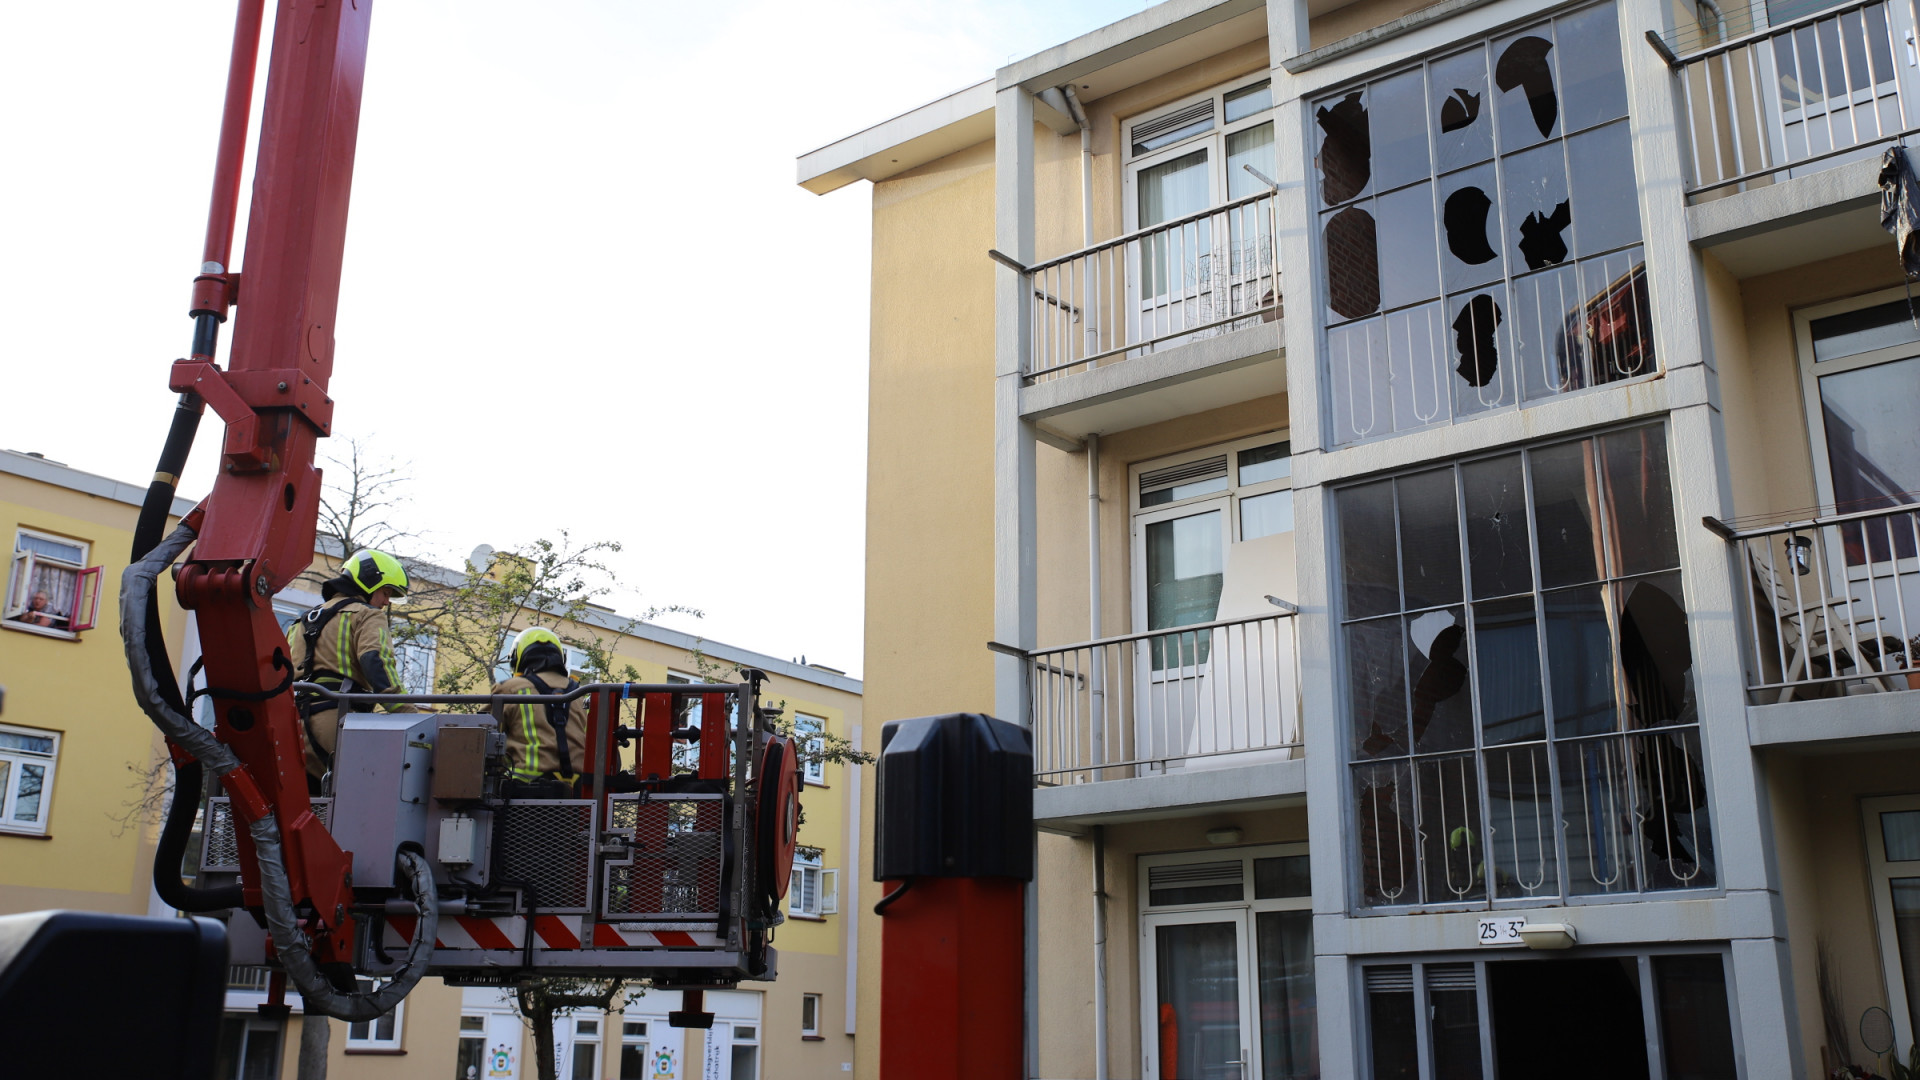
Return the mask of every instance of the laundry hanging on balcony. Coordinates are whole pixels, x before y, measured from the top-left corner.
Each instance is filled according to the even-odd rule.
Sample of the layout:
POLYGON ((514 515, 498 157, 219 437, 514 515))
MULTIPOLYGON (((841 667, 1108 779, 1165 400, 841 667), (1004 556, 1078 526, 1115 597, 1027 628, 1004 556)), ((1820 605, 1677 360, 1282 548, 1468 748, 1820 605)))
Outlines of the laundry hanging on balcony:
POLYGON ((1879 177, 1881 192, 1880 222, 1882 227, 1895 236, 1897 249, 1908 281, 1920 279, 1920 184, 1902 146, 1897 145, 1887 149, 1883 156, 1879 177))

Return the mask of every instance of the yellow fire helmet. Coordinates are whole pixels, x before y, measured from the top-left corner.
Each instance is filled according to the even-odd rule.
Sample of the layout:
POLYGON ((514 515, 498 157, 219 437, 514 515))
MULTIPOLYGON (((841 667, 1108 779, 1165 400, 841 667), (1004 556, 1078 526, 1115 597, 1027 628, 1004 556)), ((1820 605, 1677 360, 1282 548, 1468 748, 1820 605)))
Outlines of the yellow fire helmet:
POLYGON ((550 643, 564 655, 564 649, 560 640, 554 632, 547 628, 536 626, 524 629, 516 636, 512 651, 513 668, 517 672, 521 671, 524 651, 531 646, 543 642, 550 643))
POLYGON ((343 565, 343 571, 368 596, 381 587, 389 588, 395 596, 406 596, 409 586, 408 577, 400 561, 390 555, 375 549, 362 549, 351 555, 343 565))

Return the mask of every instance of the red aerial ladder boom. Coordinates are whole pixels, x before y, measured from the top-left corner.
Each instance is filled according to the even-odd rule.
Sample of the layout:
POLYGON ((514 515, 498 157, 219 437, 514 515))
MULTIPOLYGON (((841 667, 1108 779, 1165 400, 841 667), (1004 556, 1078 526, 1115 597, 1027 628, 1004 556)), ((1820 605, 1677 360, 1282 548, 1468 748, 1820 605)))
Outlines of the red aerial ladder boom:
MULTIPOLYGON (((275 19, 242 272, 230 260, 265 0, 240 0, 204 252, 192 293, 192 355, 174 363, 169 385, 181 398, 143 509, 122 594, 122 623, 137 699, 168 738, 179 782, 155 861, 159 895, 182 911, 245 908, 266 925, 262 960, 285 972, 312 1010, 358 1021, 384 1014, 428 971, 454 979, 504 981, 534 973, 652 975, 657 985, 699 989, 772 974, 769 941, 790 866, 797 811, 792 750, 757 703, 759 672, 736 684, 580 687, 595 706, 584 748, 594 776, 573 799, 529 803, 499 796, 500 736, 474 714, 412 714, 405 720, 344 715, 334 781, 352 788, 353 800, 310 797, 293 694, 294 671, 271 598, 306 569, 314 552, 321 479, 315 445, 331 431, 335 326, 372 0, 280 0, 275 19), (196 724, 173 676, 160 632, 156 587, 171 569, 179 602, 198 620, 213 729, 196 724), (170 501, 205 405, 226 423, 213 492, 163 539, 170 501), (226 792, 208 818, 208 844, 231 854, 202 857, 202 882, 186 887, 179 866, 207 771, 226 792), (237 305, 228 364, 215 363, 219 329, 237 305), (615 743, 641 745, 631 771, 621 771, 615 743), (699 699, 706 732, 679 726, 699 699), (355 974, 388 979, 376 993, 356 990, 355 974), (675 764, 674 741, 688 742, 689 765, 675 764), (432 792, 408 787, 432 773, 432 792), (237 871, 238 884, 207 884, 237 871)), ((339 695, 343 714, 396 696, 339 695)), ((412 698, 480 706, 487 695, 412 698)))

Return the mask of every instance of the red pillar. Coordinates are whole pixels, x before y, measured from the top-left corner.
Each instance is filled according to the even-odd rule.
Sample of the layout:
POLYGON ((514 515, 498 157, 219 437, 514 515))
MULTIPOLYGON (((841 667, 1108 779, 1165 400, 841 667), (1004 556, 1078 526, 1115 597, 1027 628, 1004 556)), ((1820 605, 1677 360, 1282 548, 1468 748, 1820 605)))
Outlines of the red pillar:
POLYGON ((1017 1080, 1024 1076, 1023 1000, 1025 884, 1009 878, 915 878, 911 889, 883 912, 880 1080, 1017 1080))

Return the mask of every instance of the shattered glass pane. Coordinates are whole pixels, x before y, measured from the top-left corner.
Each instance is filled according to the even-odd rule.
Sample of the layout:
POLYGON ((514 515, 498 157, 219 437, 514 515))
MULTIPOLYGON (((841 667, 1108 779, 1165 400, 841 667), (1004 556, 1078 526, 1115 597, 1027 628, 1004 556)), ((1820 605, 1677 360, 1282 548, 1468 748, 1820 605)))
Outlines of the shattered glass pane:
POLYGON ((1470 754, 1415 761, 1414 765, 1427 900, 1444 903, 1484 897, 1484 858, 1477 771, 1470 754))
MULTIPOLYGON (((1505 200, 1504 239, 1516 269, 1540 270, 1566 261, 1573 242, 1573 205, 1569 197, 1567 169, 1561 143, 1554 142, 1505 158, 1502 165, 1505 200)), ((1626 201, 1629 211, 1635 204, 1631 197, 1626 201)))
POLYGON ((1417 69, 1369 85, 1367 96, 1368 111, 1371 119, 1372 165, 1375 191, 1384 191, 1430 176, 1423 74, 1417 69))
POLYGON ((1415 610, 1458 602, 1462 594, 1458 515, 1453 470, 1445 468, 1399 478, 1395 481, 1400 512, 1400 539, 1404 570, 1405 609, 1415 610))
POLYGON ((1531 556, 1520 454, 1512 454, 1468 463, 1461 467, 1472 593, 1475 599, 1508 595, 1528 590, 1532 584, 1531 556))
POLYGON ((1335 442, 1343 444, 1388 433, 1392 420, 1392 401, 1384 326, 1381 320, 1368 321, 1330 328, 1327 332, 1328 368, 1335 442))
POLYGON ((1471 748, 1474 743, 1472 693, 1469 685, 1468 650, 1465 620, 1459 608, 1435 610, 1405 617, 1411 728, 1416 754, 1471 748))
POLYGON ((1592 440, 1583 440, 1535 449, 1530 455, 1542 587, 1548 588, 1599 581, 1605 568, 1601 549, 1600 498, 1592 440))
POLYGON ((1490 159, 1493 154, 1493 125, 1485 46, 1481 45, 1462 53, 1433 62, 1429 68, 1429 118, 1433 133, 1438 170, 1444 172, 1490 159))
POLYGON ((1347 618, 1361 618, 1400 610, 1395 539, 1393 481, 1383 481, 1342 489, 1337 496, 1342 559, 1341 567, 1347 618))
POLYGON ((1577 896, 1634 891, 1638 887, 1634 854, 1633 798, 1625 740, 1615 736, 1559 744, 1558 749, 1561 804, 1565 829, 1569 891, 1577 896))
POLYGON ((1625 689, 1629 729, 1639 729, 1694 723, 1698 720, 1692 671, 1692 657, 1679 573, 1669 573, 1620 582, 1615 585, 1619 614, 1619 658, 1625 689))
POLYGON ((1369 202, 1350 206, 1322 218, 1328 271, 1330 322, 1363 317, 1379 310, 1380 300, 1377 230, 1369 202))
POLYGON ((1407 754, 1405 682, 1402 659, 1403 654, 1401 619, 1396 616, 1348 625, 1345 629, 1348 660, 1354 756, 1360 759, 1407 754))
POLYGON ((1475 665, 1485 743, 1496 744, 1543 739, 1545 722, 1540 664, 1533 597, 1519 596, 1474 604, 1475 665))
POLYGON ((1562 83, 1563 127, 1568 132, 1627 116, 1627 98, 1623 70, 1623 56, 1618 31, 1618 17, 1615 5, 1607 4, 1588 8, 1556 20, 1554 30, 1559 46, 1555 51, 1562 83))
POLYGON ((1710 887, 1717 884, 1704 769, 1697 728, 1684 728, 1674 731, 1628 738, 1640 828, 1640 861, 1644 877, 1642 888, 1649 890, 1710 887))
POLYGON ((1443 306, 1437 302, 1387 314, 1383 319, 1392 391, 1393 431, 1405 431, 1451 419, 1451 392, 1443 363, 1448 340, 1443 306))
POLYGON ((1511 151, 1530 146, 1560 132, 1560 100, 1551 27, 1545 24, 1493 43, 1494 106, 1501 148, 1511 151))
POLYGON ((1557 846, 1551 778, 1550 750, 1543 744, 1486 752, 1489 857, 1495 897, 1559 896, 1557 846))
POLYGON ((1600 436, 1602 474, 1606 485, 1609 533, 1614 557, 1613 575, 1626 576, 1679 567, 1677 542, 1664 427, 1641 427, 1600 436))
POLYGON ((1576 254, 1583 256, 1638 242, 1641 238, 1638 197, 1628 122, 1622 121, 1567 139, 1568 172, 1572 180, 1573 205, 1579 210, 1573 230, 1576 254))
MULTIPOLYGON (((1410 763, 1399 761, 1354 767, 1354 827, 1358 843, 1362 895, 1369 904, 1411 903, 1419 900, 1418 890, 1411 887, 1417 879, 1415 817, 1410 763)), ((1410 1010, 1406 1029, 1411 1030, 1410 1010)), ((1374 1030, 1383 1030, 1377 1022, 1374 1030)))
POLYGON ((1605 585, 1589 585, 1545 593, 1544 605, 1548 668, 1555 738, 1563 738, 1614 731, 1618 727, 1613 683, 1614 655, 1606 617, 1605 585))
POLYGON ((1321 192, 1324 203, 1330 206, 1343 203, 1361 194, 1367 189, 1371 176, 1371 143, 1368 111, 1362 90, 1353 90, 1316 108, 1315 124, 1321 138, 1317 161, 1321 175, 1321 192))
POLYGON ((1436 255, 1433 192, 1431 183, 1420 183, 1374 199, 1380 280, 1380 306, 1393 309, 1439 296, 1439 270, 1436 255))
POLYGON ((1503 272, 1494 199, 1498 194, 1494 166, 1490 163, 1442 178, 1439 185, 1442 227, 1441 262, 1444 285, 1449 292, 1484 284, 1500 277, 1503 272))
POLYGON ((1511 320, 1516 366, 1523 398, 1531 400, 1586 386, 1585 336, 1578 332, 1577 314, 1581 301, 1576 267, 1564 265, 1551 270, 1515 280, 1511 286, 1512 304, 1511 320))
POLYGON ((1508 292, 1504 285, 1496 283, 1471 293, 1456 295, 1449 300, 1450 359, 1456 416, 1466 416, 1515 402, 1508 292))

